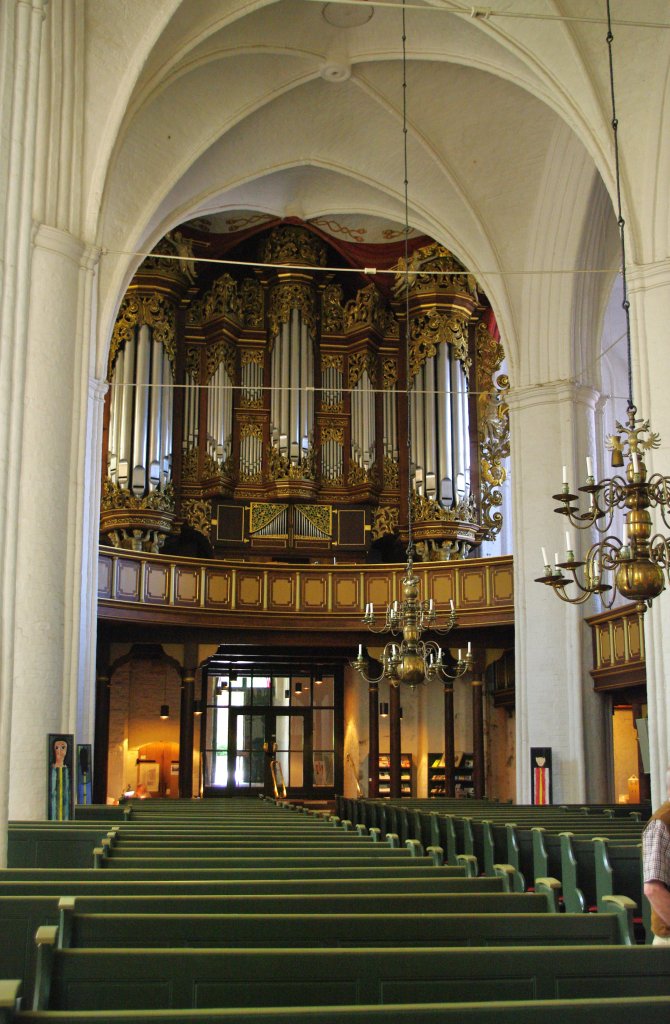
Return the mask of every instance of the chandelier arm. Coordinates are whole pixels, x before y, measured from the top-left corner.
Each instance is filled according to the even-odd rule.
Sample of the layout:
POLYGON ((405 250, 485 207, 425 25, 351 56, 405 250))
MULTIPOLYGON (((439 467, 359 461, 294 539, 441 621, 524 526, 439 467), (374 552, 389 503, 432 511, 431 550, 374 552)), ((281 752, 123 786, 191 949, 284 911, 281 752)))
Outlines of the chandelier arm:
POLYGON ((661 534, 656 534, 649 540, 650 554, 650 559, 663 569, 670 584, 670 538, 666 537, 661 534))
POLYGON ((376 677, 368 676, 364 670, 363 666, 367 664, 366 660, 360 657, 351 661, 350 664, 358 673, 365 682, 369 684, 377 684, 385 678, 386 674, 385 668, 382 668, 382 671, 380 675, 376 677))

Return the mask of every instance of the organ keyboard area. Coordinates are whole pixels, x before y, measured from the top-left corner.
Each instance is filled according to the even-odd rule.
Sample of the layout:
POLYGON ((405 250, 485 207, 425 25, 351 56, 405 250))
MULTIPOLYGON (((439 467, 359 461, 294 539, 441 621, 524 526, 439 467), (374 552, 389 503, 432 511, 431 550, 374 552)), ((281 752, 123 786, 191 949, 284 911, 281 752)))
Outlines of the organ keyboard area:
POLYGON ((112 335, 105 423, 106 466, 100 528, 107 544, 157 552, 182 524, 207 536, 222 557, 256 549, 284 557, 345 553, 354 560, 369 558, 371 546, 381 548, 380 559, 404 540, 409 476, 417 557, 435 559, 464 555, 499 534, 509 444, 503 352, 490 308, 470 275, 446 249, 424 238, 413 244, 407 273, 400 245, 378 246, 394 275, 337 272, 347 261, 322 234, 291 223, 266 227, 251 238, 215 234, 196 221, 166 236, 139 268, 123 300, 112 335), (221 254, 233 261, 223 274, 214 259, 221 254))

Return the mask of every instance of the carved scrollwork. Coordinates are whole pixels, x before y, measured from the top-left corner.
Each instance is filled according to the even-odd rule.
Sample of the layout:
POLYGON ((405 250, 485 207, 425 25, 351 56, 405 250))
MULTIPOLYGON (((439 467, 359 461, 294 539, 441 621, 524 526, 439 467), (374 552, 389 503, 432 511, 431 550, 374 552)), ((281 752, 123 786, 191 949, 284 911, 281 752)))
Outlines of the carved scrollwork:
POLYGON ((161 489, 156 489, 141 497, 137 497, 128 489, 120 487, 109 479, 105 479, 102 486, 101 507, 102 511, 129 510, 150 510, 170 513, 174 512, 175 502, 173 485, 170 481, 161 489))
POLYGON ((321 429, 321 440, 322 444, 331 441, 341 444, 343 444, 344 438, 344 431, 342 426, 324 425, 321 429))
MULTIPOLYGON (((408 261, 407 268, 410 272, 409 281, 410 294, 414 295, 422 292, 439 290, 444 291, 464 291, 471 295, 474 299, 478 300, 478 290, 476 280, 453 255, 449 250, 436 243, 414 250, 408 261)), ((404 296, 406 283, 405 271, 406 267, 405 261, 402 257, 398 262, 393 290, 396 297, 404 296)))
POLYGON ((363 325, 376 327, 381 334, 386 334, 389 321, 389 315, 381 294, 373 283, 369 283, 359 290, 355 298, 347 302, 344 308, 344 325, 347 332, 354 330, 363 325))
POLYGON ((348 373, 348 384, 349 388, 355 387, 362 375, 364 371, 366 371, 371 384, 376 387, 377 379, 377 361, 375 355, 367 351, 354 352, 349 356, 348 373))
POLYGON ((194 447, 190 447, 183 452, 182 459, 182 481, 189 483, 193 483, 197 482, 198 476, 198 466, 199 454, 198 449, 194 447))
POLYGON ((252 502, 250 506, 250 511, 249 534, 252 535, 262 530, 268 526, 284 512, 290 507, 286 504, 258 502, 252 502))
POLYGON ((241 302, 238 292, 237 282, 226 272, 215 281, 209 292, 200 300, 191 304, 187 312, 186 321, 188 325, 201 324, 220 316, 228 316, 240 322, 241 318, 241 302))
POLYGON ((252 278, 244 278, 239 287, 241 316, 244 326, 251 329, 262 327, 264 319, 264 296, 262 287, 260 282, 252 278))
POLYGON ((389 456, 384 457, 383 472, 383 476, 384 486, 388 488, 399 488, 399 468, 397 460, 389 456))
POLYGON ((386 535, 397 532, 399 520, 399 510, 397 506, 386 506, 380 505, 375 509, 371 532, 371 536, 373 540, 377 540, 386 535))
POLYGON ((165 235, 152 250, 152 254, 145 258, 139 270, 139 274, 149 272, 173 279, 180 279, 191 285, 196 279, 196 267, 194 256, 192 240, 185 238, 181 232, 177 230, 165 235), (176 256, 180 259, 161 259, 162 256, 176 256))
POLYGON ((456 312, 446 313, 434 308, 416 317, 412 317, 410 323, 410 373, 413 378, 426 360, 436 354, 437 346, 442 343, 449 344, 454 348, 456 357, 462 364, 464 372, 468 377, 472 361, 469 355, 467 327, 469 315, 456 312))
POLYGON ((477 504, 474 494, 460 500, 456 506, 449 508, 444 508, 436 501, 426 496, 413 492, 411 498, 413 516, 416 522, 461 522, 477 524, 478 520, 477 504))
POLYGON ((322 333, 334 333, 341 332, 344 326, 343 289, 339 283, 331 282, 324 287, 322 299, 322 333))
POLYGON ((210 534, 211 520, 211 509, 210 504, 207 500, 194 499, 183 502, 182 507, 183 514, 188 524, 193 528, 208 538, 210 534))
POLYGON ((248 423, 243 423, 240 429, 240 438, 254 437, 261 440, 262 440, 263 434, 263 429, 261 424, 256 422, 246 422, 248 423))
POLYGON ((321 367, 322 371, 333 368, 341 373, 343 372, 343 357, 341 354, 329 353, 324 353, 321 357, 321 367))
POLYGON ((316 480, 316 454, 312 446, 303 454, 301 462, 292 463, 287 455, 282 454, 277 447, 271 444, 268 448, 268 472, 270 480, 274 481, 281 480, 316 480))
POLYGON ((115 362, 119 352, 132 337, 137 326, 147 325, 152 328, 153 340, 162 344, 169 358, 173 377, 174 371, 176 337, 175 322, 175 311, 172 303, 163 296, 157 293, 142 294, 134 291, 126 294, 122 302, 112 335, 110 350, 108 380, 112 379, 115 362))
POLYGON ((332 537, 332 505, 317 505, 297 504, 295 507, 298 514, 302 516, 324 537, 332 537))
POLYGON ((272 289, 270 297, 268 317, 269 337, 274 338, 279 332, 280 325, 288 323, 292 309, 298 309, 301 313, 304 321, 313 337, 316 332, 316 310, 313 290, 308 283, 297 281, 283 281, 272 289))
POLYGON ((327 251, 325 246, 317 236, 301 227, 292 225, 283 225, 272 230, 261 246, 260 255, 260 261, 266 263, 282 263, 315 266, 325 266, 327 262, 327 251))
POLYGON ((235 383, 235 359, 236 351, 235 347, 231 341, 225 339, 207 347, 205 372, 207 384, 211 380, 220 364, 224 364, 224 369, 231 383, 235 383))
POLYGON ((502 504, 502 495, 500 488, 506 479, 507 471, 503 463, 510 453, 509 424, 509 413, 506 397, 509 387, 508 375, 497 374, 504 357, 503 346, 491 334, 484 323, 479 323, 476 330, 479 449, 481 473, 481 503, 482 525, 487 529, 486 538, 492 540, 500 531, 503 524, 503 514, 498 510, 502 504))
POLYGON ((185 371, 193 383, 198 383, 200 379, 200 365, 201 349, 197 346, 191 346, 186 349, 185 358, 185 371))

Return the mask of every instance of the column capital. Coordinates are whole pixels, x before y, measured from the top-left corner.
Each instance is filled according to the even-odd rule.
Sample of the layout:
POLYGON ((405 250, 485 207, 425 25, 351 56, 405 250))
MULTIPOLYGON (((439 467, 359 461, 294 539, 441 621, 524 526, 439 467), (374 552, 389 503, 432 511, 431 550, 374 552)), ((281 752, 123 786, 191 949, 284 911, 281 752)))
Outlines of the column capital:
POLYGON ((638 264, 627 268, 627 279, 630 294, 639 294, 657 288, 670 288, 670 258, 643 264, 638 264))
POLYGON ((507 401, 511 412, 520 412, 540 406, 550 404, 559 405, 563 403, 575 404, 573 403, 587 404, 594 408, 600 393, 590 386, 579 384, 573 379, 564 379, 555 381, 539 383, 531 386, 515 387, 511 388, 507 396, 507 401))

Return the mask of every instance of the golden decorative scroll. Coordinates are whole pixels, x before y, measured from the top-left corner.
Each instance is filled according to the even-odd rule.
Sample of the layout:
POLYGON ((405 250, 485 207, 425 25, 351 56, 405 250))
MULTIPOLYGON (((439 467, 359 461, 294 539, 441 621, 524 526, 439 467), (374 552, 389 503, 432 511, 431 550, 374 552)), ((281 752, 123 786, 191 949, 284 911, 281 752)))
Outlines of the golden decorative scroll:
POLYGON ((106 478, 102 484, 101 507, 102 511, 110 511, 122 509, 143 510, 151 510, 170 513, 174 512, 175 504, 174 491, 172 483, 168 482, 163 489, 156 489, 141 497, 135 496, 129 489, 123 488, 106 478))
MULTIPOLYGON (((439 290, 447 292, 466 291, 473 299, 478 300, 478 290, 476 280, 451 253, 448 249, 435 242, 414 251, 409 258, 406 268, 411 272, 409 276, 409 286, 410 294, 415 295, 422 292, 439 290)), ((398 262, 393 290, 396 297, 404 296, 406 283, 405 270, 405 260, 401 257, 398 262)))
POLYGON ((386 333, 386 329, 389 322, 389 315, 380 292, 373 283, 369 283, 359 290, 355 298, 346 303, 344 309, 344 321, 346 331, 351 331, 363 325, 376 327, 382 334, 386 333))
POLYGON ((271 290, 268 315, 268 326, 270 338, 274 339, 279 332, 280 325, 288 323, 293 309, 297 309, 301 312, 304 322, 313 337, 316 332, 316 314, 314 294, 311 286, 305 282, 299 281, 282 281, 271 290))
POLYGON ((322 371, 333 368, 341 373, 343 372, 343 357, 341 354, 329 353, 324 353, 321 357, 321 367, 322 371))
POLYGON ((441 312, 435 307, 410 320, 410 373, 413 378, 426 360, 436 354, 438 344, 445 343, 451 345, 455 350, 456 357, 461 363, 467 377, 472 363, 469 355, 467 325, 469 321, 469 314, 454 311, 450 313, 441 312))
POLYGON ((182 459, 182 471, 181 473, 183 482, 193 483, 197 482, 198 476, 198 463, 199 453, 197 448, 193 447, 187 449, 183 452, 182 459))
POLYGON ((264 319, 264 296, 262 287, 260 282, 252 278, 244 278, 239 287, 241 315, 244 326, 251 329, 263 327, 264 319))
POLYGON ((212 287, 202 299, 192 303, 187 312, 186 321, 188 325, 201 324, 220 316, 228 316, 238 321, 241 321, 241 303, 236 282, 229 273, 225 273, 215 281, 212 287))
POLYGON ((252 349, 244 348, 241 352, 241 366, 251 365, 253 364, 264 368, 265 362, 265 354, 263 349, 252 349))
POLYGON ((383 466, 383 479, 385 487, 394 488, 399 488, 399 468, 397 460, 389 456, 385 456, 383 466))
POLYGON ((252 398, 245 394, 243 394, 240 399, 240 408, 251 409, 263 409, 264 401, 262 397, 256 397, 252 398))
POLYGON ((145 294, 134 291, 126 294, 122 302, 112 335, 110 348, 108 378, 111 381, 116 360, 119 352, 132 337, 137 326, 147 325, 152 328, 152 338, 163 345, 169 358, 173 377, 174 371, 176 336, 175 319, 175 311, 172 303, 158 293, 145 294))
POLYGON ((371 532, 372 539, 376 540, 388 534, 392 534, 397 531, 399 520, 399 510, 397 506, 384 506, 380 505, 375 509, 371 532))
POLYGON ((367 471, 356 462, 351 462, 349 467, 348 478, 348 485, 353 487, 363 484, 377 484, 378 478, 377 466, 374 462, 367 471))
POLYGON ((265 528, 277 518, 290 506, 286 504, 264 503, 250 502, 249 529, 249 534, 252 535, 265 528))
POLYGON ((197 277, 192 240, 185 238, 181 232, 177 230, 165 235, 152 250, 152 254, 145 258, 139 269, 138 274, 150 272, 167 278, 180 279, 189 285, 195 282, 197 277), (161 256, 177 256, 181 258, 168 260, 157 258, 161 256))
POLYGON ((262 425, 256 422, 248 422, 241 425, 240 436, 242 438, 251 437, 255 437, 262 440, 263 434, 262 425))
POLYGON ((211 523, 211 507, 209 502, 204 500, 195 499, 182 502, 182 512, 189 525, 209 539, 211 523))
POLYGON ((460 522, 478 524, 477 504, 474 494, 462 499, 452 508, 444 508, 435 500, 412 491, 411 500, 413 517, 416 523, 433 522, 460 522))
POLYGON ((270 232, 260 248, 260 262, 267 263, 281 263, 317 266, 327 266, 327 251, 325 246, 317 236, 301 227, 292 225, 281 225, 270 232))
POLYGON ((185 369, 186 375, 190 378, 193 383, 198 383, 200 379, 201 349, 196 346, 191 346, 186 349, 185 358, 185 369))
POLYGON ((510 385, 506 374, 496 374, 503 362, 504 352, 501 343, 495 340, 483 323, 479 323, 476 330, 478 427, 481 476, 481 506, 482 524, 486 529, 486 539, 493 539, 500 531, 503 524, 503 514, 498 510, 502 504, 502 493, 500 489, 506 478, 507 472, 502 462, 510 455, 509 413, 506 397, 510 385))
POLYGON ((330 441, 334 441, 342 445, 344 441, 344 430, 342 426, 322 425, 321 430, 321 441, 322 445, 330 441))
POLYGON ((277 447, 271 444, 268 448, 268 469, 269 479, 273 481, 284 480, 316 480, 316 455, 311 445, 299 463, 292 463, 287 455, 282 454, 277 447))
POLYGON ((342 304, 344 295, 343 288, 339 283, 331 282, 324 287, 322 298, 322 333, 338 333, 342 331, 344 326, 344 309, 342 304))
POLYGON ((396 358, 384 357, 382 364, 382 386, 384 390, 391 390, 395 388, 398 378, 398 367, 396 358))
POLYGON ((301 513, 319 532, 324 537, 332 537, 332 506, 328 505, 315 505, 297 504, 295 507, 297 512, 301 513))
POLYGON ((354 388, 362 376, 365 370, 372 386, 376 386, 377 380, 377 360, 373 353, 366 351, 361 351, 350 354, 349 358, 348 371, 348 384, 349 388, 354 388))
POLYGON ((236 350, 234 344, 229 340, 225 339, 216 342, 216 343, 207 347, 206 356, 205 375, 207 384, 211 380, 219 365, 223 363, 225 372, 232 384, 235 383, 235 362, 236 350))
POLYGON ((368 230, 364 227, 351 227, 342 224, 334 220, 330 220, 324 217, 312 219, 311 223, 316 226, 323 228, 332 234, 339 234, 350 237, 355 242, 364 242, 368 230))

